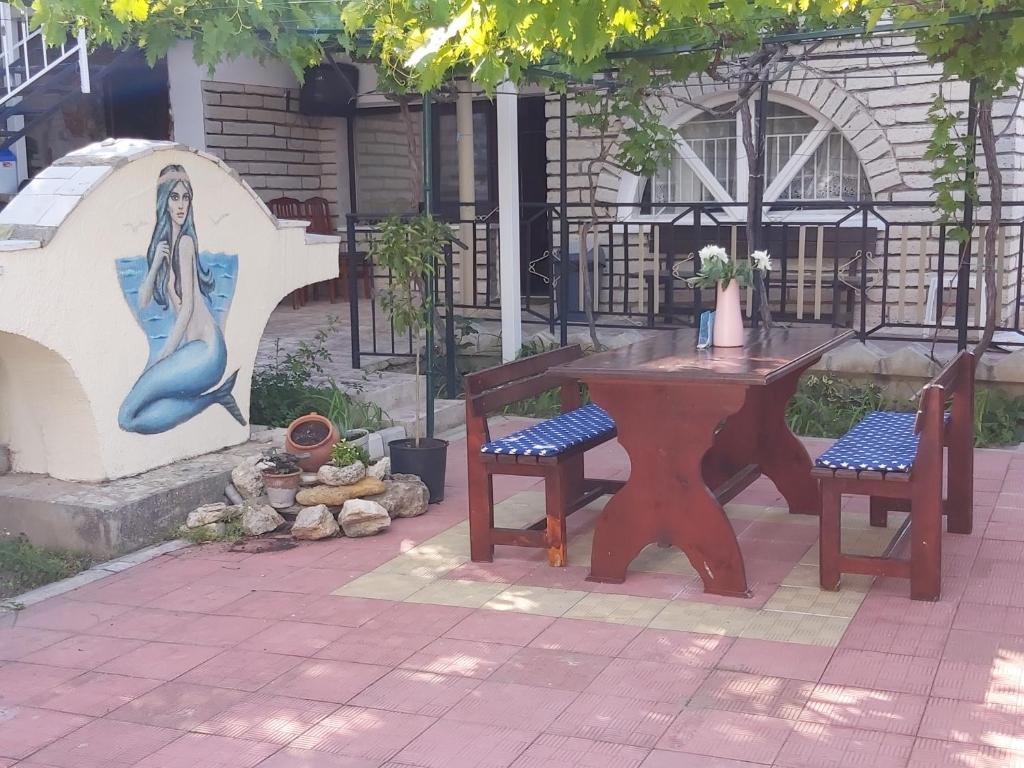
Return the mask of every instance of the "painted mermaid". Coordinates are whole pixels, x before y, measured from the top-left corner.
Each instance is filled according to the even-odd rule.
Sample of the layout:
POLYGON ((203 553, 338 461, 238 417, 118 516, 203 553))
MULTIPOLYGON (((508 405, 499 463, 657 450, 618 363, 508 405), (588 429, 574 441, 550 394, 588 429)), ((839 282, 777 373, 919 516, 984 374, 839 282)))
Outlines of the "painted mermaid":
POLYGON ((222 331, 210 309, 209 300, 215 286, 215 276, 200 261, 193 211, 193 189, 185 169, 179 165, 167 165, 158 178, 156 221, 146 257, 147 271, 138 292, 138 306, 140 310, 155 302, 173 315, 173 324, 161 349, 128 393, 119 411, 119 425, 123 430, 143 434, 161 433, 185 422, 215 404, 221 405, 242 425, 247 424, 232 394, 237 375, 237 370, 218 385, 226 369, 227 351, 222 331))

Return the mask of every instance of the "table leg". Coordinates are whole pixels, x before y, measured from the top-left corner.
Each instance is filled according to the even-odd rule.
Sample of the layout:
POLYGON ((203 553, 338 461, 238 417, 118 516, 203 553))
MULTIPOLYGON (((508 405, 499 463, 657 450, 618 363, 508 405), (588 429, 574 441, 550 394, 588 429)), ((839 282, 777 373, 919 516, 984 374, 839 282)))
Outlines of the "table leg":
POLYGON ((745 387, 702 384, 675 385, 655 382, 623 381, 590 381, 591 397, 609 412, 616 421, 619 441, 630 458, 630 475, 624 487, 609 501, 596 524, 589 581, 620 583, 624 581, 626 569, 639 552, 651 543, 671 544, 680 547, 702 579, 707 593, 738 596, 749 596, 743 561, 733 530, 724 511, 702 477, 702 459, 712 445, 719 422, 742 407, 745 387))

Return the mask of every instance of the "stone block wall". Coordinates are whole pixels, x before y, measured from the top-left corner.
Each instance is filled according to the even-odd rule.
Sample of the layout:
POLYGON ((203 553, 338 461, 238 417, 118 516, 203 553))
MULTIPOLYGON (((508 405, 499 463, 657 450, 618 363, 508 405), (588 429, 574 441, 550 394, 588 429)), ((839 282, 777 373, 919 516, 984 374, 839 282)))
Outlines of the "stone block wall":
MULTIPOLYGON (((418 164, 411 159, 406 124, 396 109, 362 111, 355 120, 355 158, 357 174, 358 211, 368 213, 403 213, 416 210, 419 200, 418 164)), ((417 151, 420 146, 421 122, 419 112, 411 116, 411 125, 417 151)))

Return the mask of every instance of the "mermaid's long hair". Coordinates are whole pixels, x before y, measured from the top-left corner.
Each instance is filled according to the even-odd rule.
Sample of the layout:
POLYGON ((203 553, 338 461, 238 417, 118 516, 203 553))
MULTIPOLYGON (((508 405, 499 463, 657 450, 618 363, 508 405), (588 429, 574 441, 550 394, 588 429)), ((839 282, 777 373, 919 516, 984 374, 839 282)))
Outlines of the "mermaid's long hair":
POLYGON ((215 285, 215 279, 210 270, 204 268, 199 259, 197 238, 194 221, 194 200, 191 182, 183 166, 172 164, 163 168, 158 179, 156 209, 156 221, 147 254, 147 265, 151 267, 156 257, 157 248, 162 241, 169 245, 169 258, 160 264, 154 285, 153 298, 162 307, 166 309, 169 305, 167 293, 169 281, 168 262, 174 276, 175 293, 181 300, 181 273, 178 249, 181 238, 185 236, 191 237, 195 245, 196 272, 200 290, 208 299, 215 285), (183 184, 191 199, 186 218, 176 239, 172 243, 173 232, 171 216, 168 210, 168 203, 171 192, 179 183, 183 184))

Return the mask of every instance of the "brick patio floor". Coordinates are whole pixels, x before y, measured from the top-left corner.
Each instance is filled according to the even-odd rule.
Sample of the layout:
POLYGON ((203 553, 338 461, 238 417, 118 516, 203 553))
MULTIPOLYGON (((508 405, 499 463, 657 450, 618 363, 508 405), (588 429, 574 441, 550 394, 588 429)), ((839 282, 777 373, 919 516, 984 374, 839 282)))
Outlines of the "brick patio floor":
MULTIPOLYGON (((816 520, 787 515, 771 483, 759 481, 727 508, 745 556, 753 599, 707 597, 681 554, 652 547, 640 555, 623 586, 585 582, 590 535, 600 504, 572 516, 570 567, 551 570, 536 551, 500 547, 493 565, 468 562, 464 443, 452 444, 446 500, 423 517, 397 521, 387 533, 371 539, 312 542, 281 551, 255 553, 211 545, 178 551, 0 619, 0 768, 549 768, 736 768, 763 764, 791 768, 1024 768, 1024 451, 977 452, 974 535, 944 537, 943 599, 936 604, 911 603, 904 580, 847 578, 837 594, 817 590, 816 520)), ((498 481, 499 517, 513 522, 535 516, 543 501, 534 480, 509 478, 498 481)), ((845 519, 845 545, 870 553, 880 551, 884 534, 867 526, 865 509, 856 504, 845 519)), ((622 478, 628 464, 616 445, 588 454, 589 474, 622 478)))

